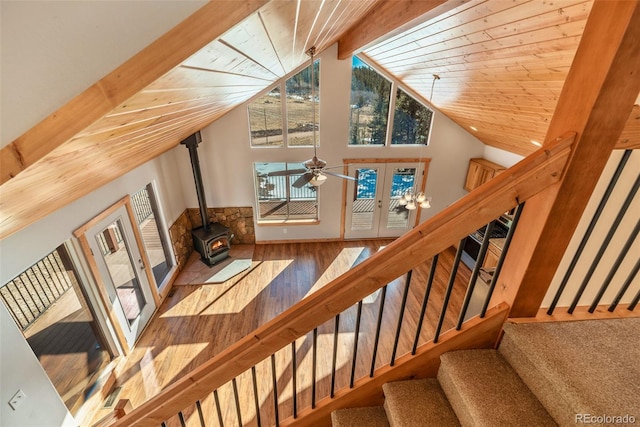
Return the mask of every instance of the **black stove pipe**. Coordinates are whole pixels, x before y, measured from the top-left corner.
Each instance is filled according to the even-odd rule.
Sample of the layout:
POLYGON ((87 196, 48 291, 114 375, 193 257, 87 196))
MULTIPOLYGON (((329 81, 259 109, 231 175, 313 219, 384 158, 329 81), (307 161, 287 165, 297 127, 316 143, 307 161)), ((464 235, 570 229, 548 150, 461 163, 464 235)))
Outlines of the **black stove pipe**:
POLYGON ((200 213, 204 231, 209 230, 209 225, 207 207, 199 161, 197 149, 198 144, 201 142, 201 133, 198 131, 182 141, 181 144, 185 145, 189 151, 190 157, 194 178, 200 213))

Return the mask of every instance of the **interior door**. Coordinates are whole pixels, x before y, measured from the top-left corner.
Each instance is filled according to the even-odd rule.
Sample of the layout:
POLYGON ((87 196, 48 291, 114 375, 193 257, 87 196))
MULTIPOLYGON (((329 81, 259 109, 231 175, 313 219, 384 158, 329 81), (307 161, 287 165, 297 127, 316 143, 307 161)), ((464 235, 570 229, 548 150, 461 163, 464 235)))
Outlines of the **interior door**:
POLYGON ((355 177, 356 181, 349 181, 347 185, 347 202, 345 214, 345 239, 387 237, 397 237, 413 227, 418 210, 411 211, 399 205, 398 201, 405 192, 416 184, 421 185, 421 180, 423 167, 414 163, 357 163, 349 166, 349 175, 355 177))
POLYGON ((137 244, 130 219, 124 205, 101 220, 87 231, 86 236, 108 296, 111 307, 120 325, 129 348, 132 348, 134 344, 153 314, 156 308, 149 282, 145 273, 140 249, 137 244))

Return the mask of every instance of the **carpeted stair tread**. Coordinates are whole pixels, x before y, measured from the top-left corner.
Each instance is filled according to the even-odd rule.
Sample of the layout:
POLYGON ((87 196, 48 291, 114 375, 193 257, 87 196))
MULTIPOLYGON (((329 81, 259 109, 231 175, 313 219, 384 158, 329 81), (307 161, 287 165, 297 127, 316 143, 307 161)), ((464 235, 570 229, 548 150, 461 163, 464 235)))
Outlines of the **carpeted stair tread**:
POLYGON ((384 407, 391 427, 404 427, 427 426, 448 427, 461 426, 438 382, 434 377, 429 379, 402 381, 383 384, 385 399, 384 407))
POLYGON ((505 358, 560 425, 576 425, 576 414, 588 414, 631 415, 640 420, 640 344, 640 318, 634 318, 585 321, 517 324, 508 323, 504 325, 505 333, 499 349, 505 358))
POLYGON ((332 425, 334 427, 389 427, 389 425, 384 408, 380 406, 376 407, 349 408, 336 410, 331 413, 332 425))
POLYGON ((445 353, 441 357, 441 364, 438 374, 438 379, 462 426, 487 427, 553 426, 557 425, 543 407, 502 356, 495 350, 465 350, 445 353))

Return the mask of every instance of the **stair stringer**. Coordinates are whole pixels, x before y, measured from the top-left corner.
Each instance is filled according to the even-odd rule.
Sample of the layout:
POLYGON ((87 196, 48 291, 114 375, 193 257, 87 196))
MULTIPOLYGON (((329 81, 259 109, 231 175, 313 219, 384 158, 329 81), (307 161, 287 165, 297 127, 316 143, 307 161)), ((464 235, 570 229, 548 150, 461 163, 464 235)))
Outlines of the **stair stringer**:
POLYGON ((505 303, 501 303, 488 311, 486 317, 482 319, 476 317, 464 323, 461 331, 450 330, 442 334, 438 343, 429 342, 417 348, 416 355, 406 354, 396 359, 394 366, 385 365, 377 369, 373 377, 366 377, 356 380, 352 389, 346 388, 336 391, 333 398, 327 397, 319 400, 314 409, 307 408, 299 412, 297 419, 291 417, 280 422, 280 426, 331 426, 331 412, 338 409, 354 407, 375 406, 383 405, 384 400, 382 385, 388 382, 419 378, 436 378, 440 363, 440 356, 449 351, 467 349, 481 349, 496 348, 503 326, 508 316, 509 306, 505 303))

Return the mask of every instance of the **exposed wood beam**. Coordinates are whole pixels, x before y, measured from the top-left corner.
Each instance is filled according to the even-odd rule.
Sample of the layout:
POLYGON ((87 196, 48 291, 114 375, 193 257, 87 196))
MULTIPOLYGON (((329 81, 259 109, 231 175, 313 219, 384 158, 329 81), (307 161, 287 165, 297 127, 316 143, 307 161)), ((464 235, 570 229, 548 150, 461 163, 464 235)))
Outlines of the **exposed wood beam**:
POLYGON ((185 60, 192 54, 220 36, 226 31, 268 2, 267 0, 213 0, 113 71, 1 150, 0 155, 0 185, 9 180, 79 133, 185 60))
POLYGON ((572 155, 562 180, 527 202, 498 284, 505 302, 512 303, 511 317, 530 317, 535 316, 604 167, 621 134, 640 88, 640 2, 596 0, 586 25, 585 30, 548 131, 545 146, 558 134, 567 131, 575 131, 578 135, 572 155))
POLYGON ((636 102, 626 124, 625 128, 616 145, 615 149, 640 149, 640 105, 638 105, 639 100, 636 100, 636 102))
POLYGON ((384 36, 391 36, 402 27, 431 11, 430 16, 436 16, 464 3, 464 1, 428 0, 381 0, 376 6, 352 27, 339 39, 338 50, 338 58, 342 60, 348 58, 357 51, 384 36))

